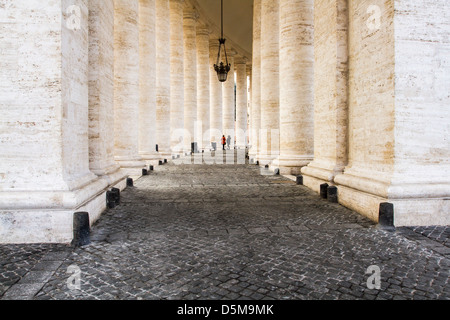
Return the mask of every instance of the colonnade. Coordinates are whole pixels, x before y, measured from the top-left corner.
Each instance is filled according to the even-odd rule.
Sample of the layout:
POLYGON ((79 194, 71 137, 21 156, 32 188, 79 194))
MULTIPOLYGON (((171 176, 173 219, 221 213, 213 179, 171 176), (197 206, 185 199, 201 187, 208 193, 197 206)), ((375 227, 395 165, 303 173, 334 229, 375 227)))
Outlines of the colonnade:
MULTIPOLYGON (((70 242, 73 236, 73 213, 83 211, 88 212, 92 225, 107 207, 106 194, 114 188, 122 190, 126 187, 127 179, 140 177, 150 165, 189 154, 193 143, 197 143, 200 152, 210 149, 214 142, 219 145, 223 134, 231 135, 234 145, 235 135, 235 100, 234 63, 227 84, 220 83, 212 66, 216 61, 218 46, 217 28, 199 11, 197 2, 189 0, 107 0, 97 1, 76 0, 72 1, 41 1, 38 5, 21 2, 13 2, 5 9, 9 12, 5 27, 11 36, 8 46, 12 51, 4 53, 6 63, 2 68, 2 110, 9 110, 2 115, 2 124, 12 128, 1 137, 2 150, 0 165, 0 241, 10 243, 35 242, 70 242), (24 47, 14 39, 23 39, 24 47)), ((247 87, 244 83, 247 53, 233 48, 231 40, 227 43, 231 61, 235 54, 243 57, 237 70, 240 81, 237 94, 240 98, 239 124, 245 132, 247 125, 247 87)), ((245 136, 239 135, 243 148, 248 143, 245 136)))
POLYGON ((200 11, 195 0, 79 0, 55 1, 46 0, 38 2, 14 1, 4 6, 9 14, 3 16, 2 58, 0 62, 0 105, 2 109, 0 139, 0 241, 5 243, 46 242, 68 243, 73 239, 73 212, 88 212, 92 224, 106 208, 106 196, 112 188, 123 190, 130 178, 140 177, 150 165, 189 153, 196 142, 200 152, 220 143, 222 135, 231 136, 234 148, 249 148, 250 159, 279 170, 282 174, 298 176, 304 185, 318 192, 324 187, 336 189, 338 202, 378 222, 381 214, 393 213, 395 225, 449 225, 450 135, 448 122, 449 90, 449 7, 445 0, 424 4, 410 1, 360 0, 254 0, 253 31, 253 52, 248 54, 228 40, 227 47, 232 70, 226 83, 220 83, 214 70, 219 45, 217 30, 200 11))
POLYGON ((334 200, 378 222, 383 217, 397 226, 444 224, 450 223, 449 178, 450 152, 449 142, 448 107, 450 101, 449 78, 442 75, 450 70, 447 61, 450 29, 445 23, 450 8, 442 0, 429 5, 409 1, 293 0, 254 0, 253 30, 252 95, 250 159, 283 174, 298 176, 298 181, 326 197, 331 192, 334 200))

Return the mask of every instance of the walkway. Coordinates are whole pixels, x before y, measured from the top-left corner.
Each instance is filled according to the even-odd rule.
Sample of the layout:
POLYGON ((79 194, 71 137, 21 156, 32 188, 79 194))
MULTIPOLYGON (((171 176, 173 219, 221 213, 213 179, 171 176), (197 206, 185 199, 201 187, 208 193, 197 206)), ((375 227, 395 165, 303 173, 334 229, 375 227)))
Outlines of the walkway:
POLYGON ((158 167, 149 175, 135 181, 135 186, 122 192, 122 205, 107 211, 92 231, 92 244, 81 249, 60 245, 0 245, 0 298, 7 299, 221 299, 433 299, 450 299, 449 275, 450 257, 449 227, 403 228, 394 233, 381 230, 361 216, 337 204, 330 203, 308 189, 284 177, 267 175, 254 165, 176 165, 172 163, 158 167), (370 266, 380 270, 381 289, 370 287, 377 284, 376 273, 366 273, 370 266), (80 283, 76 282, 76 270, 81 271, 80 283))

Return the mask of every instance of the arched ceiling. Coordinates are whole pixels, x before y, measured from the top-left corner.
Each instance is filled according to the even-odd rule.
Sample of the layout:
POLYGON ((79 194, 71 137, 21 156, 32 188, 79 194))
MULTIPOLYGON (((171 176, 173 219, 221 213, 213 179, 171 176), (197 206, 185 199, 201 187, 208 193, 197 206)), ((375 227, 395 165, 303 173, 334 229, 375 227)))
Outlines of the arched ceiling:
MULTIPOLYGON (((253 0, 224 0, 224 34, 230 44, 234 45, 236 50, 250 59, 252 54, 253 17, 253 0)), ((210 24, 215 24, 216 31, 220 33, 221 17, 221 0, 195 0, 201 13, 206 16, 210 24)))

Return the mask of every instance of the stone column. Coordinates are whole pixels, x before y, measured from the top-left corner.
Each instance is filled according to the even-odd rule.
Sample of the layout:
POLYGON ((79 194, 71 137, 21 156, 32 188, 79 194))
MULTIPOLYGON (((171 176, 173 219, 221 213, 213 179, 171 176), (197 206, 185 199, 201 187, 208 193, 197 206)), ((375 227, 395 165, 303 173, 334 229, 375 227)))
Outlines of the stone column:
MULTIPOLYGON (((89 29, 88 21, 89 4, 87 0, 77 2, 77 7, 70 7, 66 1, 17 1, 7 2, 7 15, 2 15, 2 56, 0 60, 0 108, 2 112, 0 119, 0 243, 70 243, 73 238, 73 225, 74 213, 78 211, 89 212, 92 223, 105 206, 105 193, 108 183, 90 171, 89 152, 89 29)), ((113 13, 106 13, 111 7, 105 6, 105 16, 113 13)), ((110 15, 104 21, 111 21, 110 15)), ((100 166, 108 167, 108 163, 100 166)))
POLYGON ((184 74, 185 70, 184 61, 184 48, 183 7, 184 0, 170 0, 170 49, 170 84, 170 134, 172 154, 182 154, 184 145, 184 105, 185 101, 184 94, 185 79, 184 74))
POLYGON ((279 52, 279 0, 261 0, 261 70, 265 70, 261 74, 261 148, 259 158, 261 164, 268 164, 278 157, 279 153, 279 52))
POLYGON ((119 166, 115 161, 114 156, 114 45, 114 0, 108 0, 103 2, 90 2, 89 5, 89 150, 90 170, 107 181, 109 185, 115 185, 117 182, 125 177, 119 166))
POLYGON ((210 60, 209 39, 210 32, 208 27, 202 24, 197 24, 197 38, 196 40, 197 46, 197 111, 198 137, 199 149, 203 150, 210 147, 210 143, 210 68, 209 64, 210 60))
POLYGON ((314 161, 302 169, 304 184, 317 192, 320 192, 320 185, 326 183, 332 185, 337 174, 341 173, 347 163, 347 146, 348 92, 348 13, 346 0, 334 0, 332 6, 326 1, 316 1, 314 8, 315 21, 314 25, 315 31, 314 45, 316 62, 314 68, 315 77, 314 84, 314 161))
POLYGON ((210 91, 211 106, 210 117, 211 115, 210 124, 210 131, 211 143, 213 142, 217 143, 217 147, 221 146, 221 139, 223 134, 222 113, 223 115, 222 104, 222 83, 218 79, 216 71, 214 70, 214 66, 217 62, 217 58, 219 47, 219 43, 218 39, 210 39, 210 91))
POLYGON ((139 154, 139 106, 140 102, 139 95, 139 27, 138 23, 139 13, 139 4, 137 1, 125 0, 115 0, 114 33, 114 71, 115 81, 114 85, 115 155, 116 160, 122 168, 128 175, 137 176, 141 175, 145 164, 139 154))
POLYGON ((170 101, 171 93, 170 54, 171 50, 170 45, 170 11, 169 0, 156 0, 156 87, 156 124, 158 149, 162 158, 168 159, 172 155, 170 133, 171 124, 170 115, 170 109, 171 105, 170 101))
POLYGON ((350 1, 348 6, 349 28, 349 81, 348 164, 342 174, 336 176, 334 180, 339 190, 338 195, 340 203, 377 221, 383 213, 381 203, 389 202, 393 207, 393 219, 395 226, 446 225, 450 224, 450 145, 449 141, 450 129, 448 118, 450 101, 449 79, 450 69, 450 28, 448 24, 450 11, 447 1, 441 0, 430 2, 395 1, 395 7, 384 1, 378 0, 369 2, 350 1))
POLYGON ((156 11, 155 0, 139 0, 139 49, 140 63, 139 72, 140 94, 139 129, 139 144, 140 154, 146 163, 154 165, 158 163, 160 156, 156 151, 156 65, 156 11))
POLYGON ((252 66, 249 64, 247 64, 247 70, 246 70, 248 82, 248 124, 247 128, 248 136, 247 140, 248 148, 251 148, 251 146, 253 142, 252 130, 253 120, 252 107, 253 109, 252 102, 252 87, 253 83, 252 78, 252 66))
POLYGON ((245 149, 247 145, 248 129, 248 93, 247 70, 246 66, 247 59, 241 56, 237 56, 235 60, 236 80, 236 147, 240 149, 245 149))
POLYGON ((184 150, 186 152, 191 152, 191 144, 194 142, 199 142, 194 140, 196 138, 197 108, 197 32, 196 28, 198 15, 192 6, 188 5, 184 10, 183 26, 184 34, 184 42, 185 50, 184 59, 185 71, 184 78, 185 88, 184 125, 185 129, 184 150))
POLYGON ((223 130, 226 137, 231 136, 231 148, 234 149, 235 138, 236 134, 236 129, 235 112, 236 108, 235 93, 235 79, 234 74, 235 70, 234 57, 236 53, 234 50, 228 50, 228 59, 231 66, 231 70, 227 82, 223 83, 223 130))
POLYGON ((280 0, 280 154, 277 164, 281 174, 300 174, 300 169, 308 164, 313 160, 314 146, 314 46, 314 0, 280 0))
POLYGON ((261 63, 261 0, 254 0, 253 25, 253 43, 252 66, 252 123, 251 127, 252 143, 252 147, 249 152, 249 156, 251 160, 257 160, 259 152, 261 120, 261 77, 260 73, 261 63))

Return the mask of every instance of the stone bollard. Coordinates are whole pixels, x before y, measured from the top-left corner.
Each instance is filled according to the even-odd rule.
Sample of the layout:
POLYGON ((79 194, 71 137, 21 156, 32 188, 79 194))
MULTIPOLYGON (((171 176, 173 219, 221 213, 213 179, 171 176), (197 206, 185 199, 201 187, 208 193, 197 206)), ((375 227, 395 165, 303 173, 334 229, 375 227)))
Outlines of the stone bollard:
POLYGON ((321 184, 320 187, 320 194, 321 198, 326 199, 327 199, 328 191, 328 189, 329 185, 327 184, 321 184))
POLYGON ((334 203, 338 203, 338 191, 337 187, 333 186, 331 186, 327 188, 327 197, 330 202, 334 203))
POLYGON ((129 187, 133 187, 134 186, 134 182, 132 178, 127 178, 127 186, 129 187))
POLYGON ((107 208, 112 209, 116 207, 116 202, 114 193, 110 191, 107 191, 106 194, 106 202, 107 208))
POLYGON ((89 213, 85 212, 76 212, 73 217, 73 238, 72 245, 78 247, 85 246, 90 244, 90 226, 89 213))
POLYGON ((120 197, 120 189, 116 188, 112 188, 110 192, 112 193, 116 206, 120 205, 121 198, 120 197))
POLYGON ((390 231, 395 231, 394 220, 394 205, 391 203, 380 203, 379 214, 379 222, 378 227, 385 230, 390 231))

